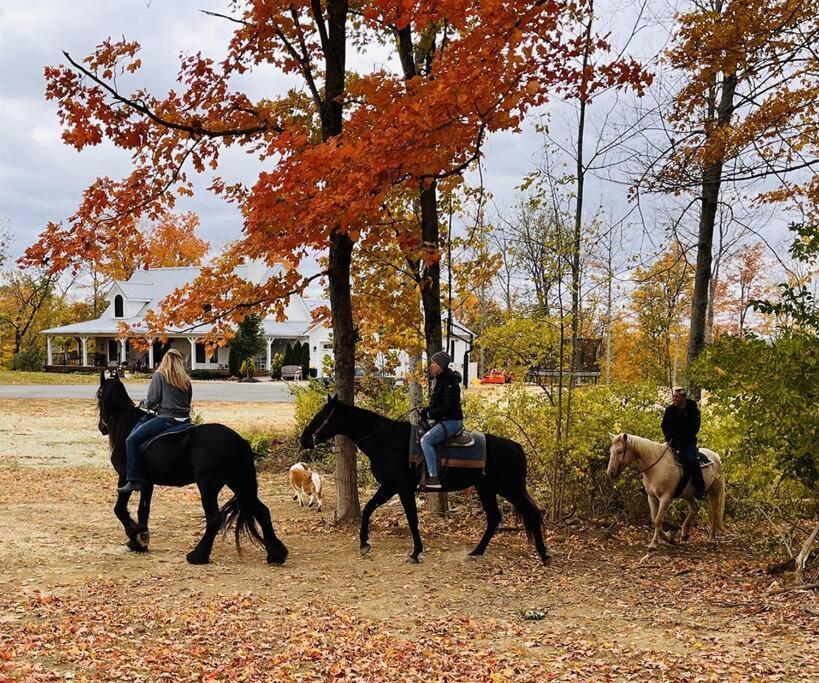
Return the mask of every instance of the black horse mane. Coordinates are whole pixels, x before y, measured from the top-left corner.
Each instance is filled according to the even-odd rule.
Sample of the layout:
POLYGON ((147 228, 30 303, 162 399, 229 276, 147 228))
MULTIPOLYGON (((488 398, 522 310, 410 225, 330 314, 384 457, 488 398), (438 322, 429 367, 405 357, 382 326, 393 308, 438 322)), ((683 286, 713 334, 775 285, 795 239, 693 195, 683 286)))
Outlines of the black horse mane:
POLYGON ((101 410, 103 407, 108 417, 109 440, 112 447, 112 455, 114 459, 125 458, 125 440, 138 420, 145 414, 143 410, 135 406, 122 381, 116 380, 108 380, 108 386, 101 387, 99 401, 101 410))

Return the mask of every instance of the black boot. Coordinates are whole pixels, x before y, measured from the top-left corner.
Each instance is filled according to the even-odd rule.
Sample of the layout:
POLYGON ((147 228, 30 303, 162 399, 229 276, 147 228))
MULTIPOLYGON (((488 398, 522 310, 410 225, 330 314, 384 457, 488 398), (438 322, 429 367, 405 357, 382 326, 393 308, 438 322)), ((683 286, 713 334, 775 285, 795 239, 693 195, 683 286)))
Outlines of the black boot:
POLYGON ((117 488, 117 493, 129 493, 139 491, 141 491, 141 482, 136 480, 132 481, 127 481, 124 485, 117 488))
POLYGON ((433 489, 437 489, 439 490, 443 488, 440 482, 439 477, 435 476, 429 476, 426 481, 425 488, 428 490, 433 489))

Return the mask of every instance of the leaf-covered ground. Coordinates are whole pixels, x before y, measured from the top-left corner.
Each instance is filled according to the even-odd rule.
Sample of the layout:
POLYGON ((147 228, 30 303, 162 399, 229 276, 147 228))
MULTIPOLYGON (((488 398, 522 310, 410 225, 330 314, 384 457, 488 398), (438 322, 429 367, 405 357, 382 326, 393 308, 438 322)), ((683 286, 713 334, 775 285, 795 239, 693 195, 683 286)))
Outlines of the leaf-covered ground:
MULTIPOLYGON (((114 500, 112 473, 103 468, 4 468, 0 477, 0 680, 260 680, 462 681, 625 680, 656 681, 806 680, 819 675, 819 607, 815 594, 800 592, 766 596, 765 558, 733 539, 710 548, 699 531, 690 546, 669 548, 644 560, 647 529, 615 528, 611 534, 579 527, 548 531, 556 564, 542 569, 520 531, 500 532, 481 561, 464 560, 483 528, 476 506, 464 498, 447 521, 421 514, 427 553, 418 567, 402 563, 410 542, 398 505, 382 508, 374 518, 371 555, 359 557, 355 529, 332 527, 330 516, 302 509, 289 498, 282 473, 261 473, 261 496, 270 504, 277 531, 292 552, 284 567, 267 567, 259 550, 248 546, 240 557, 227 539, 216 543, 211 565, 192 568, 183 558, 197 537, 201 514, 194 488, 156 492, 150 554, 130 554, 111 508, 114 500)), ((325 508, 332 510, 332 485, 329 481, 325 508)))

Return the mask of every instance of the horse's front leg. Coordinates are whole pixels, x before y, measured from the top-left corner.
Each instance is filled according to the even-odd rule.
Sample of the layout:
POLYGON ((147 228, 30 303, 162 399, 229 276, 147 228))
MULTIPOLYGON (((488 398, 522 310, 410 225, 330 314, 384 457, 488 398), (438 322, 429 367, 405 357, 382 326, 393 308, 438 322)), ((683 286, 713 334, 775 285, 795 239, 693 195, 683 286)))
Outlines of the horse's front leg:
POLYGON ((375 510, 386 502, 395 495, 395 491, 392 487, 388 487, 381 485, 374 495, 367 503, 362 513, 362 517, 360 531, 360 551, 363 556, 372 549, 368 541, 369 525, 371 517, 375 510))
POLYGON ((698 508, 695 502, 685 499, 685 502, 688 508, 688 512, 681 528, 681 540, 684 541, 688 540, 690 532, 690 528, 697 513, 698 508))
MULTIPOLYGON (((116 503, 113 511, 122 524, 128 539, 127 547, 136 552, 143 552, 147 550, 147 547, 142 545, 137 539, 139 531, 137 522, 132 518, 128 509, 128 503, 131 496, 131 492, 127 493, 118 493, 116 503)), ((120 483, 125 483, 123 479, 120 483)))
POLYGON ((138 527, 136 537, 137 541, 141 542, 147 551, 150 542, 149 521, 151 504, 153 492, 153 484, 143 483, 140 495, 140 499, 137 512, 138 527))
POLYGON ((657 548, 658 541, 660 537, 667 542, 671 543, 670 537, 664 532, 662 528, 671 500, 671 496, 664 496, 659 499, 659 503, 657 508, 657 512, 654 518, 654 534, 648 548, 652 550, 657 548))
POLYGON ((413 488, 405 488, 399 491, 400 500, 404 509, 413 540, 413 550, 407 560, 410 563, 419 563, 419 556, 423 551, 422 543, 418 525, 418 518, 415 494, 413 488))

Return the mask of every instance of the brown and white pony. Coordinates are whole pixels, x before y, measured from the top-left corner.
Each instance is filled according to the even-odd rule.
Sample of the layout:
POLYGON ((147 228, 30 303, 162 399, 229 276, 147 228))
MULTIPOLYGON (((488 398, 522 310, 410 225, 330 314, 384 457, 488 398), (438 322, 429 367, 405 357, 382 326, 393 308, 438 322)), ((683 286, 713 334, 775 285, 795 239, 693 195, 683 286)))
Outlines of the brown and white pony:
MULTIPOLYGON (((622 433, 612 437, 607 475, 612 479, 616 479, 624 467, 633 463, 643 475, 643 483, 647 496, 655 531, 648 549, 656 549, 659 537, 668 543, 673 543, 671 536, 662 530, 662 526, 675 491, 683 475, 682 466, 677 462, 669 444, 655 442, 638 436, 622 433)), ((714 463, 703 469, 703 473, 710 511, 710 527, 709 540, 714 542, 717 531, 724 531, 723 520, 725 501, 725 482, 721 460, 718 454, 708 449, 698 449, 714 463)), ((690 481, 680 495, 690 509, 681 529, 681 540, 687 540, 690 528, 698 509, 693 487, 690 481)))

